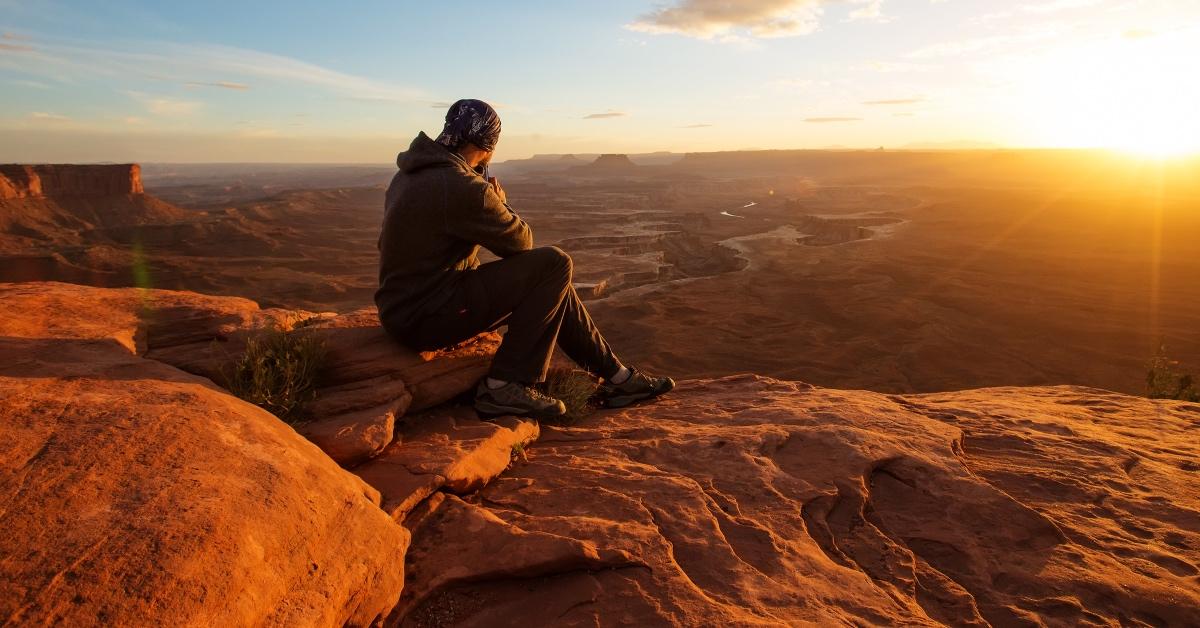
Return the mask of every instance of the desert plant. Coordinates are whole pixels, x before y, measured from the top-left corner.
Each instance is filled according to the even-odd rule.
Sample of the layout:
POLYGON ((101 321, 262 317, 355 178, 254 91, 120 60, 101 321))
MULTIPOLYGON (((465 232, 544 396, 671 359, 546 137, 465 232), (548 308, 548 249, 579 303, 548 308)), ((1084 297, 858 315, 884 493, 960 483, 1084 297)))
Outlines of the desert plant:
POLYGON ((326 355, 326 350, 322 341, 309 334, 289 333, 276 328, 261 330, 247 339, 244 351, 227 370, 223 370, 227 389, 235 395, 267 410, 287 422, 292 423, 299 421, 303 406, 315 396, 315 380, 326 355))
POLYGON ((518 459, 528 462, 527 450, 526 452, 525 444, 521 442, 517 442, 512 445, 510 454, 512 462, 518 459))
POLYGON ((566 407, 567 411, 563 418, 564 422, 575 422, 591 414, 594 409, 591 400, 597 389, 599 383, 591 375, 579 369, 567 368, 554 368, 548 373, 545 384, 546 393, 562 401, 566 407))
POLYGON ((1191 374, 1179 370, 1179 363, 1167 356, 1165 346, 1160 346, 1159 351, 1150 361, 1147 374, 1147 396, 1156 399, 1171 399, 1196 402, 1200 400, 1200 386, 1191 374))

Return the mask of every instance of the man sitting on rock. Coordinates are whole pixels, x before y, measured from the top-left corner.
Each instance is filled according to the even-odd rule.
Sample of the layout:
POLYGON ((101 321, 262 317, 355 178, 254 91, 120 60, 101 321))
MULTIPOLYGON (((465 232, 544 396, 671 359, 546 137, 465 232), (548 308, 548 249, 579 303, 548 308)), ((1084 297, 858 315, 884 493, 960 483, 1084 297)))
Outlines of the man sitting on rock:
POLYGON ((654 377, 622 365, 592 321, 572 284, 572 259, 558 247, 534 247, 529 225, 513 212, 497 179, 487 176, 487 167, 499 138, 501 125, 495 109, 480 100, 461 100, 449 107, 443 131, 435 141, 421 132, 397 159, 398 171, 386 192, 385 213, 380 239, 380 285, 375 297, 383 327, 398 340, 416 350, 442 348, 504 325, 509 326, 486 377, 476 388, 475 409, 483 417, 518 415, 544 419, 564 415, 564 403, 539 391, 534 384, 544 381, 556 342, 575 363, 604 380, 599 392, 603 405, 616 408, 661 395, 675 387, 671 378, 654 377), (481 265, 476 256, 481 245, 502 259, 481 265))

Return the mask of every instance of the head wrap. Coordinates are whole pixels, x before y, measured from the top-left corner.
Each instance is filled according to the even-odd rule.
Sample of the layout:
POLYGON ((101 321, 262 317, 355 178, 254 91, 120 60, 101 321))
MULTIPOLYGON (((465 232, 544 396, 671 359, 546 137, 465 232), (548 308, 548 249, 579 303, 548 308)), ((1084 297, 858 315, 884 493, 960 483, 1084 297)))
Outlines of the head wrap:
POLYGON ((456 102, 447 110, 444 129, 435 141, 451 149, 458 149, 467 141, 486 151, 494 150, 500 136, 501 124, 498 114, 492 107, 483 101, 472 99, 464 99, 456 102))

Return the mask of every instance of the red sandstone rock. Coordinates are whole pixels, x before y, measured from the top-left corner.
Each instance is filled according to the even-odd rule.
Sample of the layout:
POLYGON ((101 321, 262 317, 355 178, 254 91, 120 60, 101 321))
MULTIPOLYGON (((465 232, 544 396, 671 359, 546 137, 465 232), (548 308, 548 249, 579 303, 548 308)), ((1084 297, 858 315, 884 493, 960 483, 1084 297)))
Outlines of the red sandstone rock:
POLYGON ((141 170, 139 164, 86 165, 48 164, 42 165, 0 164, 0 199, 25 198, 52 196, 108 196, 142 194, 141 170))
POLYGON ((318 393, 319 397, 338 397, 352 390, 350 397, 361 400, 359 409, 381 403, 378 397, 364 396, 361 389, 363 382, 371 381, 371 386, 380 390, 389 386, 388 382, 402 381, 411 398, 407 406, 400 411, 416 412, 443 403, 472 388, 485 374, 500 340, 497 333, 486 333, 443 351, 415 352, 400 345, 381 328, 376 308, 368 308, 333 318, 325 319, 298 332, 312 334, 321 339, 329 349, 327 364, 322 376, 324 386, 318 393))
POLYGON ((40 318, 49 325, 35 331, 28 308, 22 321, 11 319, 13 305, 31 306, 30 299, 14 299, 8 286, 0 319, 0 496, 0 616, 17 625, 367 625, 384 616, 397 601, 403 584, 402 560, 410 535, 378 508, 378 493, 345 471, 274 416, 228 395, 206 380, 137 356, 130 352, 133 318, 86 300, 40 318), (126 322, 103 330, 99 321, 126 322))
POLYGON ((393 441, 396 412, 390 403, 379 407, 356 411, 307 422, 297 426, 297 431, 316 445, 331 458, 342 466, 351 466, 365 461, 379 453, 393 441))
POLYGON ((908 396, 832 390, 750 376, 682 382, 674 393, 652 404, 598 414, 566 428, 512 420, 483 424, 463 406, 443 406, 397 419, 395 410, 454 396, 441 377, 470 371, 440 364, 445 357, 478 367, 494 340, 480 339, 447 353, 396 358, 367 310, 310 325, 336 348, 327 423, 311 425, 313 437, 349 461, 384 452, 353 470, 379 492, 346 474, 280 422, 203 380, 136 354, 186 361, 202 342, 235 342, 240 331, 263 320, 287 321, 290 313, 262 311, 250 301, 162 291, 105 290, 58 284, 0 285, 0 424, 9 426, 0 442, 0 522, 11 534, 0 540, 0 613, 14 623, 239 624, 363 624, 384 616, 399 625, 824 625, 1200 625, 1199 404, 1149 400, 1081 387, 1004 388, 908 396), (414 535, 401 573, 407 534, 387 517, 401 518, 414 535), (359 409, 357 397, 385 405, 359 409), (526 445, 527 459, 513 456, 516 444, 526 445))
POLYGON ((180 291, 99 288, 50 282, 0 285, 0 333, 21 337, 39 337, 48 331, 72 338, 112 340, 128 350, 208 378, 219 384, 244 348, 247 336, 269 326, 289 330, 302 320, 308 325, 293 332, 316 336, 328 350, 315 398, 305 411, 313 420, 298 428, 337 462, 347 467, 367 460, 392 442, 395 417, 434 406, 470 390, 486 372, 500 337, 495 333, 486 334, 439 352, 414 352, 398 344, 380 328, 374 308, 339 316, 280 309, 260 309, 255 302, 235 297, 215 297, 180 291))
POLYGON ((1040 625, 1200 625, 1200 492, 1196 488, 1200 405, 1149 400, 1077 387, 1009 388, 906 397, 819 388, 749 376, 681 383, 675 392, 654 404, 598 414, 572 427, 545 427, 527 456, 479 492, 473 506, 455 504, 445 520, 435 519, 437 501, 413 511, 408 587, 395 621, 403 625, 739 625, 1040 625), (622 565, 569 566, 536 571, 536 579, 494 567, 516 555, 522 565, 553 564, 557 552, 515 532, 496 537, 505 526, 628 556, 622 565))
POLYGON ((435 490, 442 489, 461 495, 478 490, 500 475, 508 466, 516 450, 537 439, 539 432, 537 423, 512 417, 503 417, 492 422, 480 421, 469 407, 447 407, 404 417, 397 429, 397 440, 376 458, 354 469, 354 473, 381 491, 383 509, 400 520, 419 502, 435 490))
MULTIPOLYGON (((414 585, 406 588, 402 600, 395 613, 397 618, 407 616, 407 623, 419 625, 451 625, 457 617, 442 612, 450 600, 444 598, 428 604, 432 591, 452 597, 456 585, 469 585, 476 582, 501 580, 520 581, 572 572, 590 572, 628 568, 646 568, 622 550, 602 549, 591 543, 537 531, 527 531, 498 517, 488 509, 468 503, 452 495, 439 495, 409 521, 415 534, 423 537, 423 546, 431 551, 414 553, 407 558, 406 569, 414 585), (443 562, 446 553, 456 554, 459 558, 452 566, 443 562), (419 612, 407 614, 412 605, 426 602, 419 612)), ((577 600, 548 598, 541 601, 530 615, 544 617, 566 609, 577 600)), ((521 615, 498 616, 480 608, 493 624, 510 623, 521 615)), ((618 623, 619 618, 613 616, 608 623, 618 623)), ((541 625, 536 621, 528 625, 541 625)))

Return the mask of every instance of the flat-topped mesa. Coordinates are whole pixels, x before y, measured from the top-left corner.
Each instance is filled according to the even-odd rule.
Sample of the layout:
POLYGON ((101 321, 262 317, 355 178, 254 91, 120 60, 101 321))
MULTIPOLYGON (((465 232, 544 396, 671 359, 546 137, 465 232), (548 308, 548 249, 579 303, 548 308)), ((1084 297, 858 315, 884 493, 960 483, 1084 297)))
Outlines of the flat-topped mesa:
POLYGON ((63 164, 42 164, 38 165, 0 164, 0 200, 9 199, 52 197, 101 197, 143 194, 140 166, 136 164, 77 165, 63 164))
POLYGON ((638 167, 624 154, 602 154, 594 161, 589 165, 593 168, 610 169, 629 169, 638 167))

